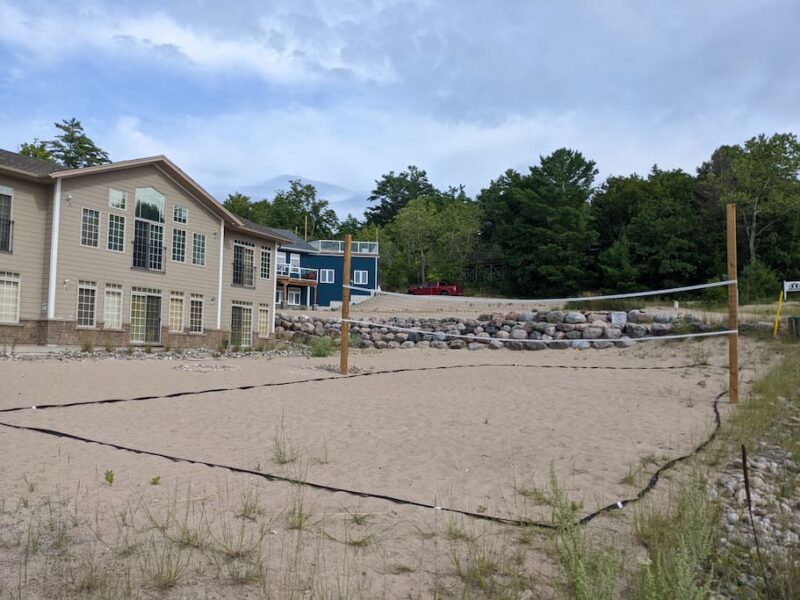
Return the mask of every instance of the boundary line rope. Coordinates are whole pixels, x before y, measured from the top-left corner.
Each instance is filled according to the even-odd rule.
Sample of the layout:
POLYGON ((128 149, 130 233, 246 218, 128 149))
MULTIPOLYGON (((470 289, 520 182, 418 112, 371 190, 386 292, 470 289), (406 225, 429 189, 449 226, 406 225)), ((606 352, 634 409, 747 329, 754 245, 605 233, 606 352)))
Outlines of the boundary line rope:
POLYGON ((261 388, 278 387, 331 380, 342 380, 376 375, 464 368, 481 368, 490 367, 513 368, 560 369, 593 370, 669 370, 693 368, 700 366, 726 368, 696 363, 684 365, 624 366, 581 365, 533 365, 514 363, 480 363, 465 365, 450 365, 393 369, 350 374, 345 376, 331 376, 310 378, 292 381, 267 383, 237 386, 226 388, 209 388, 201 390, 174 392, 168 394, 140 396, 128 398, 114 398, 80 401, 58 404, 43 404, 28 406, 22 406, 0 409, 0 414, 18 412, 29 410, 41 410, 129 402, 176 398, 180 397, 232 391, 243 391, 261 388))
MULTIPOLYGON (((0 421, 0 426, 16 430, 32 432, 91 444, 95 444, 131 453, 166 459, 171 461, 199 465, 226 470, 230 472, 255 476, 267 480, 307 486, 313 489, 387 501, 391 503, 443 511, 501 524, 524 527, 533 527, 552 530, 559 527, 552 523, 510 518, 439 506, 383 494, 354 490, 271 474, 244 468, 175 456, 93 439, 52 429, 12 424, 0 421)), ((647 483, 634 497, 621 500, 603 507, 579 519, 576 525, 584 525, 602 514, 616 510, 621 510, 625 506, 639 501, 655 487, 662 473, 700 452, 715 438, 721 426, 721 419, 718 407, 719 400, 727 393, 722 392, 715 397, 712 405, 715 422, 715 426, 708 438, 697 446, 689 453, 670 460, 656 470, 647 483)), ((433 370, 467 366, 467 365, 385 371, 380 373, 433 370)), ((332 377, 307 380, 303 382, 334 379, 348 379, 332 377)), ((259 386, 242 386, 234 389, 251 389, 259 386)), ((199 393, 210 393, 210 389, 199 393)), ((140 399, 151 399, 154 397, 143 397, 140 399)), ((370 375, 378 373, 366 373, 362 375, 370 375)), ((174 397, 173 394, 162 397, 174 397)))
POLYGON ((574 302, 588 302, 601 300, 620 299, 660 295, 733 285, 739 282, 734 279, 665 289, 585 297, 550 298, 540 299, 513 299, 439 295, 412 295, 394 292, 390 292, 348 285, 342 286, 354 291, 366 293, 371 296, 382 295, 410 298, 417 298, 421 300, 435 300, 449 302, 466 302, 492 304, 544 304, 574 302))

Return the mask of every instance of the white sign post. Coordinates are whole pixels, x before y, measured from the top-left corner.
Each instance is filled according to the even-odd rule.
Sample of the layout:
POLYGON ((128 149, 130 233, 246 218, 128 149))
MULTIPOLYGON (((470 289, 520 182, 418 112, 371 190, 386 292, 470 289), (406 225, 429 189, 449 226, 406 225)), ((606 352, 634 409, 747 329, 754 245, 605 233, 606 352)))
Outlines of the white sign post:
POLYGON ((788 293, 800 293, 800 281, 784 281, 784 299, 788 293))

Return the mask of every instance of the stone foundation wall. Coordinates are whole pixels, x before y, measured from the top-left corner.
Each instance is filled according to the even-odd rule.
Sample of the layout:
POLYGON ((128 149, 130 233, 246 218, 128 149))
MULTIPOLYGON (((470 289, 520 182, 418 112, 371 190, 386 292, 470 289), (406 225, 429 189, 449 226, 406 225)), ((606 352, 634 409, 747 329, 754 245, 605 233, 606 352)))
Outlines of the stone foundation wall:
MULTIPOLYGON (((616 346, 629 346, 636 338, 708 331, 709 327, 699 319, 690 315, 666 314, 634 310, 629 312, 596 312, 556 311, 495 313, 482 315, 475 319, 452 318, 434 319, 420 319, 397 317, 376 320, 373 325, 351 325, 351 333, 360 337, 359 345, 363 348, 398 348, 429 347, 445 349, 498 349, 504 347, 511 350, 555 348, 591 348, 601 349, 616 346), (412 330, 408 331, 395 331, 393 327, 412 330), (461 339, 452 335, 467 336, 461 339)), ((339 337, 341 326, 335 318, 276 313, 276 337, 303 343, 311 336, 339 337)))

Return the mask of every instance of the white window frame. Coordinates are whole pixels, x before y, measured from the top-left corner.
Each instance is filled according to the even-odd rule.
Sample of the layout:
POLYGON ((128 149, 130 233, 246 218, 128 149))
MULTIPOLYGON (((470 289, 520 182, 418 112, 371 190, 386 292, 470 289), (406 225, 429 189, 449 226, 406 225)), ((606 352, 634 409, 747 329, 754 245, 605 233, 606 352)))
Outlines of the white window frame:
POLYGON ((189 300, 189 333, 192 335, 200 335, 204 334, 204 296, 201 294, 191 294, 189 300), (200 303, 200 331, 194 331, 192 321, 192 303, 200 303))
POLYGON ((259 270, 261 280, 262 279, 270 279, 273 267, 272 260, 272 253, 271 248, 262 245, 261 250, 259 270), (264 262, 265 256, 267 257, 266 274, 265 276, 264 262))
POLYGON ((109 195, 108 204, 109 208, 117 210, 126 211, 127 209, 127 204, 128 196, 127 192, 122 191, 114 188, 109 188, 109 195), (114 193, 120 194, 121 198, 121 203, 115 203, 114 197, 114 193))
POLYGON ((319 284, 335 284, 335 269, 320 269, 320 277, 319 284))
POLYGON ((113 213, 109 213, 107 223, 107 245, 106 249, 109 251, 124 254, 125 252, 125 239, 127 223, 126 217, 123 215, 118 215, 113 213), (122 232, 121 249, 111 248, 111 232, 112 230, 111 225, 112 219, 121 219, 122 223, 122 232))
POLYGON ((282 251, 278 251, 277 253, 276 251, 276 264, 280 265, 287 264, 286 259, 286 252, 282 251))
POLYGON ((188 224, 188 208, 180 205, 173 205, 173 223, 184 224, 188 224), (183 220, 178 220, 178 213, 183 213, 183 220))
POLYGON ((289 287, 287 290, 287 306, 302 306, 302 292, 301 288, 297 287, 289 287), (295 293, 298 301, 295 303, 292 302, 292 299, 295 293))
POLYGON ((171 254, 170 252, 172 262, 181 263, 186 264, 187 244, 188 237, 186 229, 172 228, 172 243, 171 254), (175 256, 176 232, 183 232, 183 249, 182 253, 183 259, 181 260, 176 260, 175 256))
POLYGON ((369 285, 369 270, 354 270, 353 275, 353 285, 369 285))
POLYGON ((121 330, 123 325, 124 303, 124 290, 122 284, 106 283, 104 292, 103 305, 104 310, 103 317, 103 329, 114 330, 121 330), (119 324, 116 326, 109 326, 108 298, 109 294, 118 295, 119 299, 119 311, 118 318, 119 324))
POLYGON ((204 267, 206 262, 206 235, 201 233, 193 232, 192 237, 192 265, 197 266, 204 267), (200 260, 198 263, 197 256, 198 256, 196 250, 198 246, 197 241, 202 239, 202 253, 200 256, 200 260))
POLYGON ((13 272, 4 272, 0 271, 0 285, 8 285, 11 287, 16 287, 16 297, 15 306, 12 305, 14 316, 14 320, 0 320, 0 323, 9 324, 18 324, 20 316, 21 291, 22 285, 21 278, 21 274, 13 272))
POLYGON ((268 304, 262 303, 258 305, 257 324, 257 334, 259 338, 268 338, 270 331, 270 308, 268 304), (262 318, 266 320, 262 322, 262 318))
POLYGON ((275 304, 280 306, 283 302, 283 288, 281 287, 277 287, 276 289, 275 304))
MULTIPOLYGON (((249 311, 249 321, 246 328, 243 320, 243 332, 245 339, 245 343, 241 344, 240 348, 252 348, 253 320, 253 303, 251 302, 237 300, 233 300, 231 306, 231 322, 233 317, 233 307, 242 308, 244 317, 244 310, 249 311)), ((231 328, 231 334, 232 332, 232 326, 231 328)))
POLYGON ((82 207, 81 215, 80 234, 80 244, 82 247, 93 248, 99 248, 99 242, 101 231, 100 225, 102 216, 101 211, 99 210, 87 207, 82 207), (94 244, 84 244, 84 235, 85 217, 88 212, 96 213, 97 217, 97 229, 94 244))
POLYGON ((183 292, 170 291, 170 294, 168 310, 168 331, 171 333, 183 333, 185 325, 185 296, 183 292), (180 313, 180 328, 173 328, 173 300, 179 300, 181 308, 180 313))
POLYGON ((76 298, 76 328, 87 329, 96 328, 97 308, 97 287, 96 282, 94 282, 83 280, 79 280, 76 298), (80 324, 81 290, 91 290, 94 292, 94 296, 92 306, 92 321, 91 325, 84 324, 80 324))
MULTIPOLYGON (((9 197, 9 211, 8 220, 13 224, 14 218, 14 190, 11 186, 0 185, 0 194, 4 195, 9 197)), ((9 249, 1 251, 5 253, 13 253, 13 228, 10 232, 11 239, 9 239, 9 249)))

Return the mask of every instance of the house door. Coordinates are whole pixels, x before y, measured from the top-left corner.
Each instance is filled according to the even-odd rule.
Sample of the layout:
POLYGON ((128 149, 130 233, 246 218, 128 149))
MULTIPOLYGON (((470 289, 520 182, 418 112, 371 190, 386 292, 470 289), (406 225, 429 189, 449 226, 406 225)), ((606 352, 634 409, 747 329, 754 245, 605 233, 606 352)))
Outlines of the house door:
POLYGON ((161 296, 150 293, 134 291, 131 298, 130 339, 132 343, 160 344, 161 322, 161 296))
POLYGON ((231 345, 234 347, 245 348, 250 347, 252 336, 252 308, 246 306, 232 305, 231 322, 231 345))

